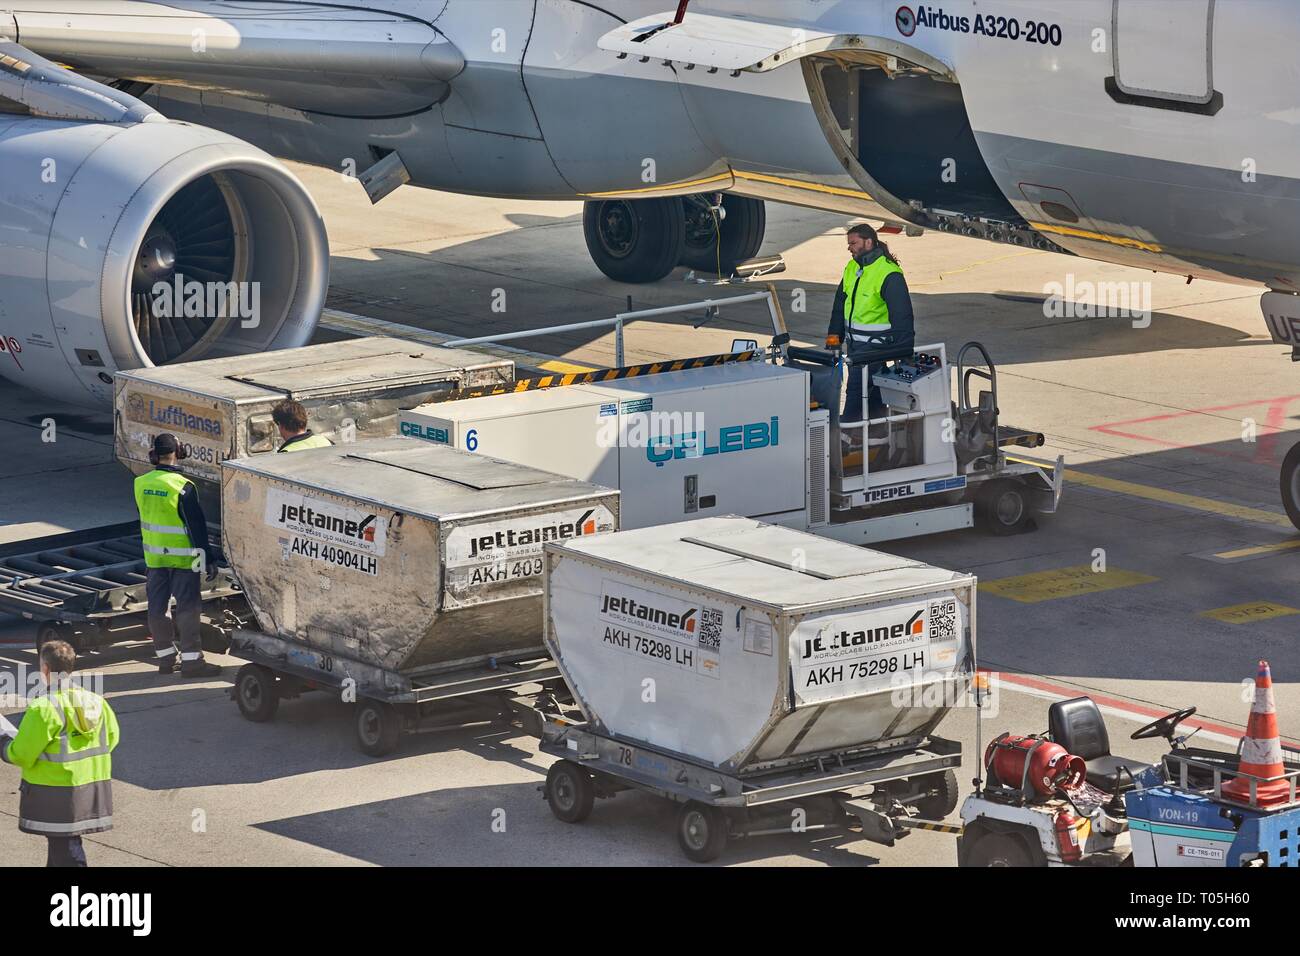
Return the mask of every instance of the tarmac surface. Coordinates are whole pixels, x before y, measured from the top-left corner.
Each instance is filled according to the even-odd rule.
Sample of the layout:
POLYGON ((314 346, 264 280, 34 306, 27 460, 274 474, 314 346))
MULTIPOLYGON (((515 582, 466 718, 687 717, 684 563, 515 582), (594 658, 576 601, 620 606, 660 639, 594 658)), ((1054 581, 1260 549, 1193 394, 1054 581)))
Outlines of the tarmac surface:
MULTIPOLYGON (((883 548, 980 576, 980 665, 1002 674, 982 735, 1043 731, 1049 700, 1089 692, 1104 702, 1115 752, 1155 760, 1164 743, 1127 740, 1137 726, 1170 710, 1196 705, 1204 742, 1232 747, 1248 715, 1241 685, 1262 657, 1272 663, 1283 736, 1300 740, 1300 598, 1296 586, 1300 539, 1278 501, 1278 467, 1299 434, 1300 379, 1284 350, 1268 341, 1255 288, 1186 280, 936 233, 887 239, 905 268, 917 314, 918 343, 982 341, 997 363, 1001 421, 1046 433, 1039 458, 1064 454, 1068 470, 1060 511, 1024 535, 998 539, 972 530, 890 543, 883 548), (1087 315, 1087 282, 1135 283, 1150 302, 1151 320, 1087 315), (1076 306, 1059 315, 1042 302, 1055 283, 1076 306)), ((653 865, 681 863, 669 804, 635 793, 600 802, 588 823, 571 827, 552 818, 538 790, 550 761, 523 732, 497 723, 405 739, 398 753, 377 762, 356 751, 349 707, 321 693, 284 703, 274 722, 244 722, 227 695, 238 661, 222 657, 223 679, 198 684, 155 676, 145 643, 126 643, 87 657, 122 720, 123 742, 114 755, 116 828, 88 840, 91 863, 132 865, 421 864, 653 865)), ((683 281, 685 269, 652 286, 623 286, 605 279, 586 257, 579 204, 520 203, 409 190, 373 209, 358 186, 328 171, 298 168, 327 215, 334 257, 330 305, 336 310, 447 336, 482 335, 608 317, 628 307, 647 308, 752 291, 683 281)), ((128 474, 112 461, 110 416, 32 398, 0 385, 0 548, 34 537, 133 519, 128 474), (41 441, 47 418, 57 423, 57 441, 41 441)), ((795 341, 820 343, 845 256, 842 217, 770 204, 764 253, 782 252, 789 268, 775 279, 795 341)), ((771 865, 952 865, 953 837, 919 831, 890 849, 841 832, 759 837, 731 847, 723 863, 771 865)), ((726 352, 734 337, 767 339, 766 310, 749 304, 729 309, 698 330, 683 318, 633 323, 625 336, 628 362, 726 352)), ((613 334, 579 333, 510 343, 560 360, 547 368, 613 364, 613 334)), ((0 861, 43 863, 44 842, 16 832, 17 773, 0 769, 0 861)), ((0 680, 20 681, 33 660, 31 623, 0 620, 0 680)), ((974 773, 974 711, 958 707, 939 731, 966 746, 963 791, 974 773)), ((23 706, 0 685, 0 712, 15 716, 23 706)), ((335 315, 318 336, 339 338, 349 320, 335 315)))

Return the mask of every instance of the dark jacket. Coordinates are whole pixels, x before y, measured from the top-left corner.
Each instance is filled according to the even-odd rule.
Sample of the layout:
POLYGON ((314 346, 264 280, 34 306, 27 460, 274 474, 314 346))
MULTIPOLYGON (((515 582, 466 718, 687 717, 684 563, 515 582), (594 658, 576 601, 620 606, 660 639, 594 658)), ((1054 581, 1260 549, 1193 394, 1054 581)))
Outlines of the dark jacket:
MULTIPOLYGON (((182 491, 178 500, 178 508, 181 519, 193 548, 203 547, 207 554, 207 561, 214 562, 219 554, 209 541, 208 530, 206 520, 195 485, 191 482, 182 491)), ((158 465, 158 470, 181 473, 180 469, 174 466, 158 465)))
MULTIPOLYGON (((904 275, 899 272, 888 276, 882 285, 881 294, 888 309, 891 327, 888 335, 893 344, 910 346, 914 344, 914 316, 910 295, 904 275)), ((853 349, 845 333, 844 312, 846 296, 842 284, 837 289, 827 335, 837 335, 852 354, 853 349)), ((877 247, 872 250, 864 265, 874 262, 883 252, 877 247)))

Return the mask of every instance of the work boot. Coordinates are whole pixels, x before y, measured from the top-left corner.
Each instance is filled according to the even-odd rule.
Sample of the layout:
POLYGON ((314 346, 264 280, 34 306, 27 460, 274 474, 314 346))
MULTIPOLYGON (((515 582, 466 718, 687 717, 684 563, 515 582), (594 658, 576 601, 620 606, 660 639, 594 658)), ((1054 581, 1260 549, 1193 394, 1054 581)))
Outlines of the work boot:
POLYGON ((181 665, 181 676, 186 678, 219 676, 222 671, 220 666, 201 660, 185 661, 181 665))
POLYGON ((171 675, 176 671, 178 662, 178 655, 172 654, 167 657, 158 659, 157 667, 159 675, 171 675))

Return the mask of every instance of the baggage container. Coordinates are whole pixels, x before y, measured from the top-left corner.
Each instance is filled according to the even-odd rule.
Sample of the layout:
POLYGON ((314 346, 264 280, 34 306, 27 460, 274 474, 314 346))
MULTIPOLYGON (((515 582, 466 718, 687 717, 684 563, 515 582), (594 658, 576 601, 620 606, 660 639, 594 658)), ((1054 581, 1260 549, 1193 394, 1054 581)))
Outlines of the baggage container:
POLYGON ((477 664, 528 649, 542 650, 543 543, 616 530, 619 493, 591 484, 445 447, 389 438, 281 455, 266 455, 223 462, 223 539, 226 556, 242 586, 261 631, 319 653, 406 675, 477 664))
POLYGON ((137 475, 152 469, 148 457, 154 435, 167 430, 177 435, 188 454, 178 467, 198 485, 209 520, 216 520, 222 461, 277 450, 281 442, 271 416, 272 407, 285 398, 297 399, 306 407, 312 432, 338 442, 396 435, 398 412, 440 399, 456 389, 487 386, 514 381, 514 362, 462 350, 435 347, 388 337, 369 337, 305 347, 121 372, 115 378, 115 450, 118 460, 137 475))
POLYGON ((593 732, 738 777, 834 756, 917 748, 965 692, 975 670, 975 577, 741 517, 728 515, 546 545, 546 641, 593 732))

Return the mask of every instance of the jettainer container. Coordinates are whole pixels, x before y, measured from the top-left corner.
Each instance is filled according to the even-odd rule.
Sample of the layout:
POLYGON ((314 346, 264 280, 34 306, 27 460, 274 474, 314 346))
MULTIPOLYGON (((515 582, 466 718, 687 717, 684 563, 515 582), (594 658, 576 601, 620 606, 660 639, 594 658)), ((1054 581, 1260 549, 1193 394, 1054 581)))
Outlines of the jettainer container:
POLYGON ((148 457, 154 435, 166 431, 176 434, 189 454, 179 469, 198 483, 209 519, 216 519, 222 461, 276 450, 281 442, 271 416, 274 405, 289 397, 306 406, 311 430, 336 442, 395 436, 399 411, 437 400, 456 390, 513 382, 514 362, 463 350, 435 347, 389 337, 369 337, 292 349, 228 357, 119 373, 115 380, 115 448, 117 459, 137 475, 152 469, 148 457))
POLYGON ((268 455, 224 462, 222 492, 224 548, 262 632, 319 653, 406 675, 469 666, 520 651, 542 648, 543 543, 616 530, 619 493, 598 486, 455 449, 389 438, 281 455, 268 455))
POLYGON ((729 515, 547 545, 546 641, 593 732, 738 776, 834 755, 918 747, 965 692, 974 673, 975 577, 741 517, 729 515))

